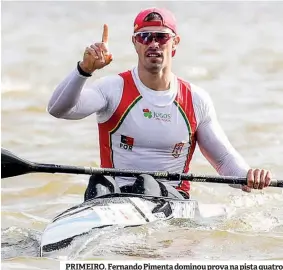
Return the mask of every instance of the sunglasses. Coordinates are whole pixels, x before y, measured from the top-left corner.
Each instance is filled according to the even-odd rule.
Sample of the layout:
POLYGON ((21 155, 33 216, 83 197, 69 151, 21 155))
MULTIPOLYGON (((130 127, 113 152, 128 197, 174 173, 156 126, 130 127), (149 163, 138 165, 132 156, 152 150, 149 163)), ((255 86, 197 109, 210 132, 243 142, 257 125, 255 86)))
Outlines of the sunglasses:
POLYGON ((144 45, 149 45, 153 40, 153 39, 161 45, 162 45, 166 44, 171 37, 175 37, 175 35, 171 33, 163 32, 158 32, 152 31, 150 32, 138 32, 134 34, 136 41, 144 45))

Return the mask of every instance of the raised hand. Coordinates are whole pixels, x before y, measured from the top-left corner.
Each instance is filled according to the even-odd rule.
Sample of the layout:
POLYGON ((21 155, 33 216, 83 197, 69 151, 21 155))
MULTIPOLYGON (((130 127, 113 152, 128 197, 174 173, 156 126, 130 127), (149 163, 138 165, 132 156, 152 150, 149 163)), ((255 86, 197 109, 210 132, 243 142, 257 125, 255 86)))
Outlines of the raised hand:
POLYGON ((83 61, 80 62, 80 66, 82 70, 89 74, 93 73, 96 69, 101 69, 107 65, 113 60, 112 55, 109 51, 108 46, 108 25, 104 24, 102 36, 102 41, 97 43, 90 45, 90 47, 86 47, 83 58, 83 61))

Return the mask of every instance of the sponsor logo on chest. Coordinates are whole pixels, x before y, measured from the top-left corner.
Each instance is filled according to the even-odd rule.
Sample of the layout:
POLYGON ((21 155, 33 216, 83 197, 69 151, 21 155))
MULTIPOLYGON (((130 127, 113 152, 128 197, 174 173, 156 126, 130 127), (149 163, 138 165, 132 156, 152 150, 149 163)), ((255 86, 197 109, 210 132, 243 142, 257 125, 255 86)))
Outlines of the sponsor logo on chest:
POLYGON ((158 120, 160 121, 171 122, 171 114, 169 113, 158 112, 152 111, 146 108, 144 109, 143 110, 143 114, 145 118, 151 119, 158 120))

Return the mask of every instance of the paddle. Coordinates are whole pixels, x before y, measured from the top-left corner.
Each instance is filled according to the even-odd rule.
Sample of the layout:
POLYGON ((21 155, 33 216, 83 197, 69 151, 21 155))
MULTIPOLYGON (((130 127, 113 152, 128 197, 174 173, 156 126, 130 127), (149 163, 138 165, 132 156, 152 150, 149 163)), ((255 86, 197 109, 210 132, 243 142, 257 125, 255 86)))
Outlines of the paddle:
MULTIPOLYGON (((178 173, 171 173, 164 171, 147 171, 129 170, 109 168, 96 168, 90 167, 70 166, 66 165, 44 164, 37 163, 28 161, 18 157, 16 155, 5 149, 1 148, 1 178, 6 178, 25 174, 30 173, 57 173, 80 174, 97 175, 97 174, 114 176, 135 177, 141 174, 147 174, 152 176, 157 179, 178 180, 189 180, 195 182, 226 183, 224 184, 246 184, 247 180, 246 178, 242 178, 229 176, 214 176, 178 173)), ((269 186, 278 187, 283 187, 283 180, 272 180, 269 186)))

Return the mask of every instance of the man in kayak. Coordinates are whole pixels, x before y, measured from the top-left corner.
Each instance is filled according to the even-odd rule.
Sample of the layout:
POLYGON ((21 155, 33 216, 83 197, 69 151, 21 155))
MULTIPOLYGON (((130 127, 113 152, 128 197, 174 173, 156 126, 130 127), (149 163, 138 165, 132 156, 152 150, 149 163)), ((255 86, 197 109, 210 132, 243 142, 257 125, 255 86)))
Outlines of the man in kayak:
MULTIPOLYGON (((138 65, 131 70, 98 79, 89 87, 84 87, 87 79, 112 62, 113 58, 108 46, 108 26, 104 25, 102 40, 91 45, 85 49, 83 60, 78 62, 76 67, 56 88, 49 102, 48 109, 49 113, 55 117, 67 119, 81 119, 96 112, 99 132, 101 167, 153 171, 188 172, 190 163, 197 142, 202 153, 220 175, 231 176, 248 177, 247 186, 242 186, 243 190, 249 192, 253 189, 261 189, 269 185, 271 178, 271 173, 263 169, 251 169, 230 143, 219 124, 211 98, 203 89, 189 82, 178 77, 172 73, 172 62, 180 41, 174 15, 168 10, 157 8, 150 8, 140 12, 135 19, 133 29, 132 41, 138 57, 138 65)), ((113 193, 119 189, 124 192, 142 192, 148 194, 178 196, 182 193, 187 198, 189 194, 190 182, 181 180, 176 189, 147 175, 142 175, 137 179, 116 177, 115 181, 108 177, 91 176, 85 195, 85 199, 89 199, 98 194, 98 185, 104 186, 113 193)))

